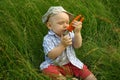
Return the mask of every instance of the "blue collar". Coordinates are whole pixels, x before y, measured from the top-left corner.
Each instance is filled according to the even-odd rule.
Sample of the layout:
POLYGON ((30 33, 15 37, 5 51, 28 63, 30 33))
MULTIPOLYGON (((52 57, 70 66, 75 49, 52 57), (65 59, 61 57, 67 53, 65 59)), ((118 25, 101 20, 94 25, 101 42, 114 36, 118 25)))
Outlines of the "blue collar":
POLYGON ((54 36, 58 38, 60 38, 53 30, 49 30, 48 34, 54 36))

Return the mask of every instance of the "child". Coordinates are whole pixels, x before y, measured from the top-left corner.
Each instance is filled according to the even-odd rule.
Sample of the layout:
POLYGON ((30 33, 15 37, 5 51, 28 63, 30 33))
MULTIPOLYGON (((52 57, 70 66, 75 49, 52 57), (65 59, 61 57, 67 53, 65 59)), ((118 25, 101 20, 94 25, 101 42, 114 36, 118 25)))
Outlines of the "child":
POLYGON ((78 21, 74 21, 72 26, 75 27, 74 32, 70 32, 66 35, 63 35, 65 31, 67 26, 69 26, 69 22, 70 20, 73 16, 72 14, 66 11, 63 7, 59 6, 53 6, 52 8, 51 6, 42 18, 43 23, 45 23, 49 30, 47 35, 44 38, 43 44, 45 55, 45 60, 40 66, 41 69, 43 73, 49 76, 53 80, 66 80, 66 76, 67 77, 73 76, 76 77, 76 79, 74 78, 73 80, 78 80, 77 78, 80 78, 84 80, 97 80, 93 74, 89 70, 86 65, 81 62, 76 56, 75 53, 74 48, 78 48, 81 47, 82 43, 81 31, 82 27, 82 22, 78 21))

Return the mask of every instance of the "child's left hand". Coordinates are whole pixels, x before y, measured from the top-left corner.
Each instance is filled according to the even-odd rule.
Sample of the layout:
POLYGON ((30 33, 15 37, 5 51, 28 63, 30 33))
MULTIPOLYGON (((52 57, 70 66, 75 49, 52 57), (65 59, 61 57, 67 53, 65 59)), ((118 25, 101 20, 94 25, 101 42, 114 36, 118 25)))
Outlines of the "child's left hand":
POLYGON ((74 21, 72 26, 75 27, 74 32, 80 32, 82 28, 82 22, 78 21, 74 21))

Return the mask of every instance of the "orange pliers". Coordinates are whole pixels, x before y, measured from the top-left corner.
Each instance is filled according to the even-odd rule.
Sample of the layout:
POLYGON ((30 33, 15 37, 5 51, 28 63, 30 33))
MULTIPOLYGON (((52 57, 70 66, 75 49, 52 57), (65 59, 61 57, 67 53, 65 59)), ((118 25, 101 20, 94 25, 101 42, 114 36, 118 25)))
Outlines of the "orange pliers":
POLYGON ((65 32, 64 31, 64 35, 68 34, 68 33, 73 31, 75 27, 72 26, 74 21, 76 20, 80 20, 78 21, 83 22, 84 18, 83 16, 79 15, 75 17, 67 28, 65 32))

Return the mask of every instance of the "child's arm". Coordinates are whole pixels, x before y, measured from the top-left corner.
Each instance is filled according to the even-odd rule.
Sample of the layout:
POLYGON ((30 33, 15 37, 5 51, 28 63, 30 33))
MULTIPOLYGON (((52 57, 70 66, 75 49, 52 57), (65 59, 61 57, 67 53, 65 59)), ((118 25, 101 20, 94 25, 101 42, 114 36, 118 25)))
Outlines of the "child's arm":
POLYGON ((81 28, 82 30, 82 22, 78 21, 75 21, 73 24, 74 28, 75 26, 74 33, 75 33, 74 38, 73 46, 76 48, 77 48, 81 47, 82 43, 81 28))
POLYGON ((48 57, 52 59, 54 59, 61 55, 61 54, 65 49, 66 47, 72 44, 72 40, 69 36, 65 35, 67 36, 62 36, 61 38, 61 42, 58 46, 54 48, 48 53, 48 57))
POLYGON ((54 59, 58 57, 65 49, 65 47, 61 44, 58 45, 58 46, 54 48, 48 53, 48 57, 52 59, 54 59))

